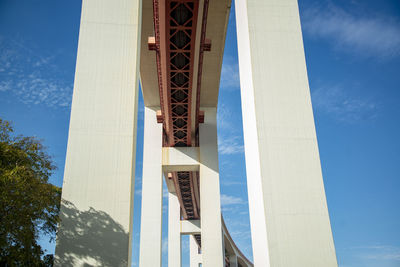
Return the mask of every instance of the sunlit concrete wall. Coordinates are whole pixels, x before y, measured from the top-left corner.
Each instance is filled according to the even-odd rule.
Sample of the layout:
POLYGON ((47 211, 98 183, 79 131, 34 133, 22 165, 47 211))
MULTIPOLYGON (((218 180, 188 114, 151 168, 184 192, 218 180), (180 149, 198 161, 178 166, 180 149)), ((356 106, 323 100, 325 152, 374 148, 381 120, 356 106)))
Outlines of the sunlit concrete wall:
POLYGON ((56 266, 128 266, 131 248, 131 228, 133 213, 133 195, 136 142, 136 128, 138 85, 138 71, 141 15, 140 0, 83 0, 78 50, 68 143, 62 196, 61 221, 57 237, 56 254, 56 266))
POLYGON ((306 68, 297 0, 236 0, 236 15, 240 78, 244 131, 244 137, 251 227, 254 262, 255 266, 285 267, 289 266, 306 267, 337 266, 335 251, 331 230, 321 170, 306 68))

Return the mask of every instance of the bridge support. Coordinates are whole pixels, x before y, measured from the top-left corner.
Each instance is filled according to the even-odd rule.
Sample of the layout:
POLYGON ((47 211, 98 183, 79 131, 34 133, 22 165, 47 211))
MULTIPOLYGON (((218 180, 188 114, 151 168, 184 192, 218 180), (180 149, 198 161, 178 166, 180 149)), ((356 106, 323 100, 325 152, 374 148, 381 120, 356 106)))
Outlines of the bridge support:
POLYGON ((143 167, 142 190, 142 204, 140 246, 140 255, 139 260, 140 266, 161 266, 162 246, 162 191, 163 193, 162 168, 161 166, 162 162, 162 125, 157 123, 156 116, 156 111, 160 108, 155 108, 145 107, 144 122, 144 138, 143 167))
POLYGON ((336 267, 337 265, 322 177, 305 61, 297 0, 236 0, 236 19, 244 136, 250 218, 254 261, 255 266, 296 266, 300 267, 317 266, 336 267))
POLYGON ((179 200, 175 192, 169 192, 168 211, 169 209, 168 218, 168 266, 174 266, 181 267, 181 238, 180 221, 181 217, 179 200))
MULTIPOLYGON (((196 234, 195 240, 191 235, 191 266, 215 267, 224 266, 225 246, 229 246, 230 265, 253 266, 234 244, 221 217, 216 116, 223 50, 231 0, 207 1, 83 0, 82 14, 68 145, 55 262, 55 266, 130 266, 132 234, 134 170, 135 166, 139 44, 142 48, 140 66, 145 112, 140 261, 140 267, 161 266, 162 244, 162 175, 166 172, 169 191, 169 267, 180 267, 181 234, 196 234), (201 254, 197 252, 197 243, 201 243, 201 254), (157 118, 155 110, 162 110, 157 118), (169 182, 168 171, 173 175, 169 182), (182 222, 182 218, 194 220, 182 222)), ((236 0, 236 13, 246 164, 254 261, 256 266, 316 266, 333 267, 337 266, 321 171, 305 63, 297 0, 236 0)))
MULTIPOLYGON (((216 118, 216 108, 204 108, 205 116, 205 121, 200 127, 200 143, 199 147, 166 147, 162 148, 162 169, 164 173, 182 171, 199 171, 200 179, 200 205, 201 213, 200 220, 190 220, 182 221, 176 210, 176 200, 171 191, 172 187, 169 186, 170 195, 169 220, 169 239, 170 243, 169 260, 171 266, 180 266, 180 261, 175 260, 180 253, 180 249, 178 253, 178 239, 176 233, 176 223, 180 224, 180 234, 201 234, 201 254, 202 266, 206 267, 223 266, 223 247, 221 218, 219 174, 218 165, 217 135, 216 118)), ((197 259, 193 261, 198 262, 200 256, 193 252, 198 243, 191 245, 191 255, 197 259)), ((142 216, 142 220, 148 220, 142 216)), ((143 265, 141 262, 141 266, 151 266, 149 265, 143 265)), ((154 251, 148 247, 147 250, 154 251)), ((191 237, 192 242, 195 240, 191 237)), ((161 152, 161 144, 159 148, 161 152)))
POLYGON ((62 200, 55 256, 55 266, 130 266, 130 260, 132 239, 133 197, 135 165, 138 85, 138 70, 141 23, 140 0, 83 0, 75 78, 62 195, 62 200))
POLYGON ((202 266, 205 267, 223 266, 224 259, 223 254, 223 248, 222 231, 221 218, 220 195, 219 171, 218 160, 218 148, 217 139, 216 108, 203 108, 205 115, 204 123, 200 125, 200 197, 202 243, 202 266))
POLYGON ((192 236, 189 237, 190 249, 190 267, 199 267, 200 264, 202 264, 202 256, 200 252, 199 247, 194 237, 192 236))

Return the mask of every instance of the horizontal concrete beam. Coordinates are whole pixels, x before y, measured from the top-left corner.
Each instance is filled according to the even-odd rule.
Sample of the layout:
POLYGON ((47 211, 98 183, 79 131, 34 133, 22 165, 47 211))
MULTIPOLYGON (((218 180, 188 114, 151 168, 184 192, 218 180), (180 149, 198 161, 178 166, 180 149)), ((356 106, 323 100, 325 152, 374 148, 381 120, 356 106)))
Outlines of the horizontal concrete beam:
POLYGON ((187 171, 199 171, 199 147, 162 147, 162 167, 164 172, 187 171))
POLYGON ((200 220, 181 220, 180 223, 180 229, 181 235, 188 235, 201 234, 200 220))
POLYGON ((176 191, 174 183, 172 178, 172 174, 169 172, 164 172, 163 175, 164 173, 165 180, 168 190, 168 192, 172 193, 176 193, 176 191))

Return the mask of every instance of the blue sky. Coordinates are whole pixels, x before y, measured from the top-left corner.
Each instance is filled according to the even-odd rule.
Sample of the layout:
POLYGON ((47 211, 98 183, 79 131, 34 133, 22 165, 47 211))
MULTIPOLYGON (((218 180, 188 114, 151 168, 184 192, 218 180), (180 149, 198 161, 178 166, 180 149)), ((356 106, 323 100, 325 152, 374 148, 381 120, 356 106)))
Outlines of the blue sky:
MULTIPOLYGON (((339 265, 343 267, 400 267, 400 139, 400 2, 396 0, 366 1, 349 0, 341 1, 299 0, 307 64, 326 192, 339 265)), ((36 136, 43 140, 58 167, 50 181, 58 186, 62 184, 79 27, 81 0, 0 0, 0 117, 12 121, 18 133, 36 136)), ((251 246, 244 159, 238 68, 234 13, 231 13, 226 44, 221 81, 218 121, 222 211, 229 229, 238 246, 251 258, 251 246)), ((141 107, 138 122, 138 146, 136 174, 134 230, 134 258, 137 263, 139 248, 142 143, 143 135, 143 110, 141 107)), ((50 253, 54 251, 54 244, 48 244, 44 238, 43 243, 50 253)), ((166 263, 166 243, 164 238, 163 245, 163 259, 166 263)), ((188 254, 187 239, 184 239, 184 251, 188 254)), ((189 258, 184 255, 184 264, 189 258)))

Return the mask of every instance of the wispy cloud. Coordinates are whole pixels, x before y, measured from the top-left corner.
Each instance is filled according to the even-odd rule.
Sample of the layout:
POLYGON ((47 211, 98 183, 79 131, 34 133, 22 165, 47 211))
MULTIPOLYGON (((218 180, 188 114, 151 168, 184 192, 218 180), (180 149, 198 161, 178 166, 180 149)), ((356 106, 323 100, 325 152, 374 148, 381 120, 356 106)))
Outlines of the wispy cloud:
POLYGON ((373 245, 375 246, 371 246, 359 247, 359 249, 366 250, 366 253, 362 253, 361 255, 363 258, 379 260, 389 260, 400 261, 400 247, 385 245, 373 245))
POLYGON ((162 239, 162 254, 167 254, 168 252, 168 238, 166 237, 162 239))
POLYGON ((63 77, 63 73, 54 63, 54 55, 38 55, 44 51, 33 51, 28 46, 21 42, 0 37, 0 92, 6 93, 10 93, 23 103, 29 105, 43 105, 55 108, 62 107, 69 107, 71 102, 72 90, 72 81, 69 81, 63 77))
POLYGON ((396 246, 386 245, 371 245, 369 246, 360 246, 348 248, 346 250, 354 251, 356 256, 357 254, 359 258, 360 258, 368 260, 389 261, 393 261, 399 263, 400 261, 400 247, 396 246))
POLYGON ((169 193, 167 188, 163 187, 163 191, 162 195, 163 193, 163 198, 168 198, 169 197, 169 193))
POLYGON ((238 90, 240 87, 239 70, 237 61, 232 57, 226 56, 228 57, 225 57, 222 65, 221 74, 221 80, 220 85, 221 89, 232 90, 238 90))
POLYGON ((182 238, 182 242, 181 244, 183 251, 188 253, 190 250, 190 245, 189 236, 186 236, 182 238))
POLYGON ((71 100, 72 86, 64 84, 61 82, 51 78, 46 77, 41 71, 35 71, 35 72, 23 77, 18 81, 14 82, 12 85, 15 93, 19 98, 19 100, 26 104, 44 104, 50 107, 69 107, 71 100))
POLYGON ((360 55, 367 57, 373 56, 381 58, 388 58, 400 55, 400 23, 396 20, 387 16, 361 16, 352 14, 343 10, 330 3, 322 6, 325 7, 314 7, 306 9, 302 14, 302 24, 306 34, 317 37, 329 40, 338 48, 342 48, 348 51, 354 52, 360 55))
POLYGON ((135 195, 140 196, 142 196, 142 189, 139 189, 135 190, 135 195))
POLYGON ((241 181, 233 180, 229 178, 223 179, 221 179, 221 184, 225 186, 245 186, 246 184, 246 180, 245 182, 246 177, 240 177, 241 181))
POLYGON ((312 91, 312 102, 315 110, 323 112, 328 114, 339 121, 352 122, 363 120, 369 120, 375 118, 377 114, 378 105, 372 100, 360 95, 355 97, 350 94, 348 90, 342 86, 338 85, 331 86, 330 84, 325 86, 322 86, 312 91))
POLYGON ((7 80, 9 81, 0 81, 0 92, 3 92, 8 91, 12 89, 12 85, 11 81, 7 80))
POLYGON ((235 154, 244 153, 244 148, 242 139, 238 136, 220 136, 218 139, 218 150, 220 154, 226 155, 230 155, 235 154))
POLYGON ((233 127, 232 119, 232 112, 231 108, 233 107, 230 107, 222 103, 218 106, 217 118, 217 122, 218 128, 224 131, 229 131, 229 132, 235 129, 235 127, 233 127))
POLYGON ((221 104, 218 110, 217 118, 217 122, 219 130, 218 141, 218 149, 219 153, 225 155, 229 155, 241 153, 244 153, 243 141, 241 135, 241 131, 238 129, 242 126, 237 127, 233 122, 234 119, 231 111, 227 105, 221 104))
POLYGON ((221 194, 221 205, 223 206, 236 205, 241 204, 245 204, 246 202, 242 201, 244 200, 239 197, 231 196, 225 194, 221 194))

